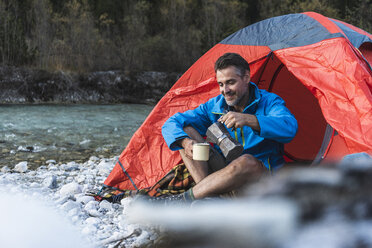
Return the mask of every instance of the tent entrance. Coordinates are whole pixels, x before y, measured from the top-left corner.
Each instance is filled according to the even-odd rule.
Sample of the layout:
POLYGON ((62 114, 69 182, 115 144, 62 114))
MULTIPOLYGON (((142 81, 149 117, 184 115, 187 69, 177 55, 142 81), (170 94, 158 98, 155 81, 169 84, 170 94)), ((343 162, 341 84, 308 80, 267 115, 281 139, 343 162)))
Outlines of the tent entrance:
POLYGON ((267 58, 267 60, 254 76, 252 76, 252 81, 257 83, 258 87, 277 94, 285 100, 286 105, 295 116, 299 126, 297 134, 293 141, 285 145, 285 153, 289 159, 296 162, 311 163, 317 156, 322 145, 326 133, 327 123, 324 118, 317 100, 309 90, 295 77, 288 70, 284 64, 272 53, 267 58))

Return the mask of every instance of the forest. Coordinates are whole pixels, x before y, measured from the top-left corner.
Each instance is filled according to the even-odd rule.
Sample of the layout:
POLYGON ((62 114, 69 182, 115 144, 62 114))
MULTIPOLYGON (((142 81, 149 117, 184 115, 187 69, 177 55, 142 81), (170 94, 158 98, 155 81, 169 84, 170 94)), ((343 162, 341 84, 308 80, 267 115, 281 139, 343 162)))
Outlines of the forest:
POLYGON ((327 16, 350 23, 372 33, 372 0, 366 0, 239 0, 75 0, 62 1, 58 0, 0 0, 0 65, 41 69, 49 71, 85 72, 111 70, 136 71, 146 71, 183 72, 197 60, 200 56, 225 37, 246 26, 267 18, 287 14, 314 11, 327 16))

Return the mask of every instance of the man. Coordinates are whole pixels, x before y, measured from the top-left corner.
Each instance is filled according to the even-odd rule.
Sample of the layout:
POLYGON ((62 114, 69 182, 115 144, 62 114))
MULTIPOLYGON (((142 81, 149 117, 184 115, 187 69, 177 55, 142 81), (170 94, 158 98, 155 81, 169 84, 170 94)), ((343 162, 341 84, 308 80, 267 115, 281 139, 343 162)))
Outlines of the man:
POLYGON ((258 89, 256 85, 250 81, 250 70, 248 62, 237 53, 226 53, 217 60, 215 64, 216 79, 220 89, 221 95, 211 99, 197 108, 183 113, 178 113, 169 118, 163 126, 162 133, 167 145, 173 150, 179 150, 182 158, 196 184, 193 188, 182 194, 170 197, 170 199, 188 201, 226 193, 240 188, 250 180, 259 177, 264 171, 278 168, 284 164, 283 153, 283 143, 291 142, 297 131, 297 121, 286 107, 284 101, 278 96, 273 93, 258 89), (193 143, 202 142, 208 127, 217 121, 223 123, 227 128, 230 134, 238 140, 244 147, 243 155, 226 164, 217 146, 212 152, 210 160, 206 162, 192 160, 193 143))

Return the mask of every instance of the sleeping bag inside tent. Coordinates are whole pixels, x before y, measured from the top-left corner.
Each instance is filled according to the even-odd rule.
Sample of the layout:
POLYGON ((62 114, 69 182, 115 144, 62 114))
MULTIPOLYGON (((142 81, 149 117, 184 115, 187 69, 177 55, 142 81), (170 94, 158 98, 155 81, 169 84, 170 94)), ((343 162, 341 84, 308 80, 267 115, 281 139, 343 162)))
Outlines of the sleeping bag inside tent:
POLYGON ((271 18, 246 27, 229 36, 212 48, 190 67, 158 103, 141 126, 134 134, 128 145, 120 156, 117 163, 104 183, 104 187, 116 189, 143 189, 153 185, 181 160, 179 153, 171 151, 166 145, 161 133, 161 128, 165 121, 173 114, 195 108, 200 104, 219 94, 219 88, 215 78, 214 63, 222 55, 227 52, 239 53, 249 62, 251 69, 251 81, 257 84, 259 88, 273 92, 282 97, 298 121, 299 127, 297 135, 291 143, 285 145, 285 160, 314 164, 324 161, 338 160, 347 154, 362 152, 372 153, 372 35, 349 24, 323 16, 313 12, 300 13, 271 18))

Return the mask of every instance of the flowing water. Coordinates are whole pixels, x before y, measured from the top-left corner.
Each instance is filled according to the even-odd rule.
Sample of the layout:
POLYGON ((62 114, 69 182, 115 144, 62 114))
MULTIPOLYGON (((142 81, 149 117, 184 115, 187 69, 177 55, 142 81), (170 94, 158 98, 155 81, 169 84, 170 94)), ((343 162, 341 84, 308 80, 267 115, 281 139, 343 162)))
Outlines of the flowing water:
POLYGON ((91 156, 99 156, 108 157, 119 155, 128 143, 131 137, 137 129, 143 122, 154 106, 134 104, 119 104, 117 105, 4 105, 0 106, 0 167, 7 166, 11 168, 20 161, 28 161, 28 164, 33 168, 40 166, 50 159, 60 162, 74 161, 81 162, 85 161, 91 156))

